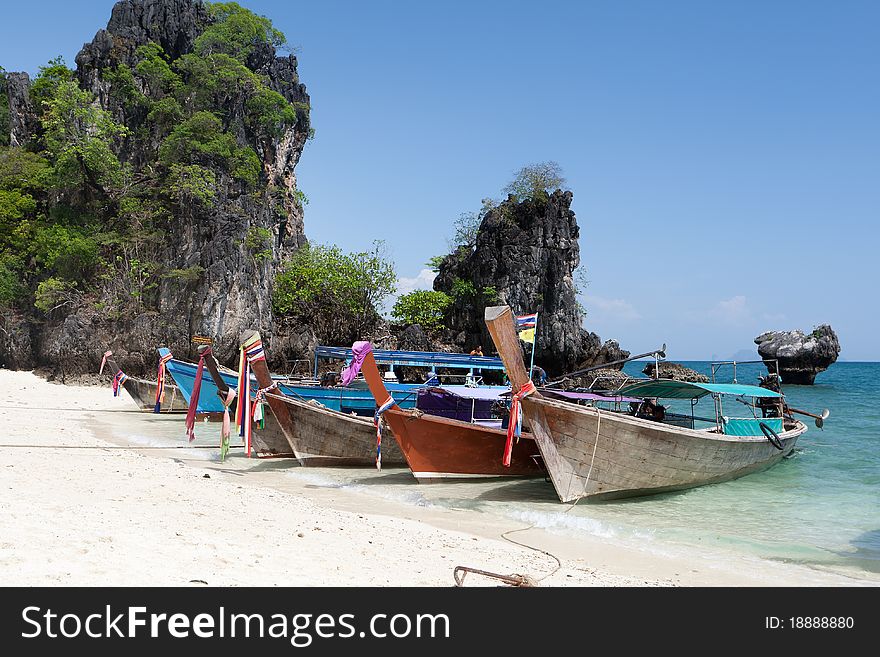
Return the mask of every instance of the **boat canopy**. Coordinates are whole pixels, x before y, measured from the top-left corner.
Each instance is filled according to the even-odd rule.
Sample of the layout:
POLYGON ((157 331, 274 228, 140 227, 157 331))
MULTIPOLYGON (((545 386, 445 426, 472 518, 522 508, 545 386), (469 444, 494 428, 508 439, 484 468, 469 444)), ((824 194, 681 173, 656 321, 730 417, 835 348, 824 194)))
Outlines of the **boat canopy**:
POLYGON ((741 384, 700 383, 680 381, 669 379, 651 379, 630 384, 620 389, 618 394, 642 397, 652 397, 672 399, 693 399, 702 397, 709 394, 718 394, 757 397, 782 397, 783 394, 757 386, 741 384))
MULTIPOLYGON (((476 369, 491 370, 505 370, 501 358, 493 357, 441 352, 396 351, 376 350, 372 352, 377 363, 395 366, 409 366, 428 367, 433 369, 446 368, 472 370, 476 369)), ((317 346, 315 350, 315 362, 320 358, 335 359, 350 361, 352 357, 352 349, 343 347, 317 346)))

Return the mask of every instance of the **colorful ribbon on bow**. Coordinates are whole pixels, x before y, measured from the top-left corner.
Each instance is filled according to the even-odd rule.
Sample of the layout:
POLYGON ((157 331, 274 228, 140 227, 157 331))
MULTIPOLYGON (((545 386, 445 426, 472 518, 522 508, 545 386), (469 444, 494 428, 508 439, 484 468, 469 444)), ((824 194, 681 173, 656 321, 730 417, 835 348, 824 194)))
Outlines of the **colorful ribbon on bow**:
POLYGON ((157 386, 155 404, 153 412, 158 414, 161 410, 161 405, 164 400, 165 383, 166 367, 166 363, 173 358, 173 354, 169 352, 169 353, 161 357, 158 364, 157 381, 157 386))
POLYGON ((108 350, 103 355, 102 360, 99 371, 99 375, 102 374, 103 370, 108 359, 112 354, 112 351, 108 350))
POLYGON ((253 422, 258 425, 260 429, 264 429, 264 421, 263 404, 266 393, 278 388, 278 382, 273 382, 269 387, 265 388, 259 389, 256 394, 251 413, 253 422))
POLYGON ((252 343, 241 346, 239 369, 238 390, 238 401, 236 417, 236 421, 239 428, 239 434, 244 440, 246 453, 249 458, 251 454, 253 413, 250 400, 250 372, 252 363, 265 359, 264 351, 261 340, 257 339, 252 343))
MULTIPOLYGON (((195 439, 194 429, 195 419, 197 410, 206 357, 212 355, 211 347, 207 347, 200 355, 188 407, 186 419, 186 434, 190 443, 195 439)), ((160 361, 160 368, 164 368, 164 364, 160 361)), ((159 404, 157 401, 157 409, 159 404)))
POLYGON ((507 434, 503 458, 503 466, 510 467, 514 441, 514 437, 518 438, 521 433, 522 415, 521 404, 520 400, 536 391, 536 387, 532 381, 528 381, 520 389, 517 393, 512 396, 510 415, 508 423, 507 434))
POLYGON ((220 454, 221 462, 224 461, 229 449, 230 437, 230 419, 229 408, 236 395, 236 391, 231 388, 227 388, 225 399, 221 399, 224 408, 221 432, 220 454))
POLYGON ((130 378, 121 370, 119 370, 114 377, 112 384, 113 393, 114 397, 119 396, 120 389, 123 385, 130 378))
POLYGON ((376 465, 377 469, 381 470, 381 446, 382 440, 381 421, 381 417, 383 413, 393 407, 395 404, 393 397, 389 395, 388 399, 380 406, 377 409, 374 415, 374 425, 376 426, 377 438, 377 450, 376 465))

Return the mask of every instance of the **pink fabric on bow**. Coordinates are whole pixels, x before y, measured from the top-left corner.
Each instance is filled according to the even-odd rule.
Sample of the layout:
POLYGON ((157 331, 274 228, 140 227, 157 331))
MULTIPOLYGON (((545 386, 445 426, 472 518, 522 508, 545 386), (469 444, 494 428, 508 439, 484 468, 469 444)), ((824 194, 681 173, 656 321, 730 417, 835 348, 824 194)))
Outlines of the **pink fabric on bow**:
POLYGON ((366 341, 357 341, 352 346, 353 357, 349 366, 342 371, 341 377, 342 385, 347 386, 355 379, 360 370, 366 355, 372 352, 372 346, 370 342, 366 341))

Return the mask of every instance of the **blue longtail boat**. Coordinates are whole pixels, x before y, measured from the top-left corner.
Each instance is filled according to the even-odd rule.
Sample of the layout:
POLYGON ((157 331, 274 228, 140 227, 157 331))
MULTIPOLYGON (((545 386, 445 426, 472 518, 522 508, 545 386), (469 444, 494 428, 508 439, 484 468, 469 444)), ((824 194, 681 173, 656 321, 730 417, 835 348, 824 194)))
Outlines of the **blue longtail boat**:
MULTIPOLYGON (((508 388, 500 386, 478 386, 480 370, 503 370, 503 364, 499 358, 435 352, 378 351, 374 353, 378 362, 389 366, 392 374, 394 366, 430 367, 433 373, 438 368, 468 370, 462 377, 468 382, 462 385, 443 385, 444 389, 466 395, 476 387, 502 391, 508 388)), ((364 381, 357 380, 347 387, 321 385, 317 379, 290 380, 287 376, 272 375, 285 395, 305 401, 315 401, 332 410, 372 417, 376 407, 375 401, 364 381)), ((191 397, 197 369, 197 364, 172 358, 166 362, 165 366, 189 404, 191 397)), ((420 390, 436 384, 437 376, 433 375, 423 384, 403 383, 388 381, 386 387, 398 405, 405 409, 416 407, 420 390)), ((216 386, 210 377, 203 377, 197 407, 197 413, 223 413, 223 406, 216 386)), ((316 364, 319 357, 349 361, 353 354, 350 349, 320 346, 316 350, 316 364)), ((234 371, 221 369, 219 374, 230 388, 238 388, 238 375, 234 371)), ((160 358, 170 354, 168 348, 158 348, 160 358)), ((255 393, 257 389, 256 379, 251 377, 251 390, 255 393)))

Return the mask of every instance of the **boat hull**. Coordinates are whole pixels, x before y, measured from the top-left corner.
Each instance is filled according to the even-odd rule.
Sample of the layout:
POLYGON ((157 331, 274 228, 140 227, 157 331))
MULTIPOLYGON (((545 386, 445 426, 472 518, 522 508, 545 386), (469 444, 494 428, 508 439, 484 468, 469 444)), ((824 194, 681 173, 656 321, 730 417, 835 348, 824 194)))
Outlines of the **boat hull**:
POLYGON ((402 411, 393 409, 386 412, 383 417, 390 427, 407 463, 417 480, 424 482, 461 478, 490 477, 521 477, 546 475, 535 442, 524 435, 514 444, 510 466, 506 467, 501 463, 507 435, 505 431, 439 417, 422 414, 418 411, 402 411))
POLYGON ((779 450, 764 437, 739 437, 681 428, 603 410, 573 407, 569 404, 544 398, 527 397, 523 401, 524 414, 529 420, 531 430, 560 500, 566 502, 582 499, 608 499, 646 495, 683 489, 731 480, 770 467, 792 452, 800 435, 807 430, 803 423, 795 421, 779 436, 783 449, 779 450))
MULTIPOLYGON (((157 384, 143 379, 130 378, 122 385, 135 403, 143 410, 153 411, 155 407, 155 400, 157 384)), ((161 412, 185 412, 188 407, 188 400, 177 386, 169 385, 166 381, 164 399, 161 405, 161 412)))
MULTIPOLYGON (((295 456, 302 466, 376 466, 377 432, 372 420, 356 415, 345 414, 325 408, 313 402, 306 402, 279 395, 269 394, 270 402, 279 401, 284 403, 288 418, 282 423, 272 411, 271 418, 276 430, 282 430, 295 456)), ((382 443, 382 465, 403 466, 406 462, 390 431, 385 430, 382 443)), ((266 429, 270 428, 269 415, 266 419, 266 429)), ((258 436, 260 431, 255 431, 253 435, 258 436)))
MULTIPOLYGON (((368 389, 358 388, 326 387, 310 385, 298 385, 287 383, 280 383, 279 388, 286 396, 305 401, 314 400, 329 409, 346 413, 354 412, 360 415, 372 416, 376 406, 373 398, 368 389)), ((177 360, 171 360, 165 365, 179 388, 187 403, 191 397, 197 368, 195 364, 177 360)), ((197 411, 201 413, 222 413, 223 409, 217 386, 206 374, 202 379, 197 411)), ((417 395, 416 386, 404 384, 396 384, 391 392, 398 404, 404 407, 410 408, 415 406, 417 395)), ((236 373, 220 371, 220 375, 227 386, 234 389, 239 386, 236 373)), ((251 384, 253 394, 257 389, 256 380, 252 379, 251 384)))

